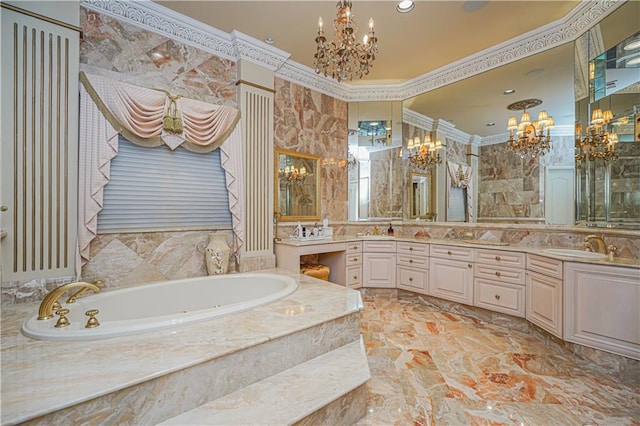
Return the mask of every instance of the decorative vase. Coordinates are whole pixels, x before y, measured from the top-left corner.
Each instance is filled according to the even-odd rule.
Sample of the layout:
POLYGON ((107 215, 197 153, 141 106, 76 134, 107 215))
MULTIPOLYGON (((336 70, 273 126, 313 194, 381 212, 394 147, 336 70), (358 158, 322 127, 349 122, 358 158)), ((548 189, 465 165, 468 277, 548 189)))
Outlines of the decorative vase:
POLYGON ((205 257, 207 270, 209 275, 226 274, 228 269, 230 253, 230 249, 223 237, 212 233, 209 238, 209 242, 205 250, 205 257))

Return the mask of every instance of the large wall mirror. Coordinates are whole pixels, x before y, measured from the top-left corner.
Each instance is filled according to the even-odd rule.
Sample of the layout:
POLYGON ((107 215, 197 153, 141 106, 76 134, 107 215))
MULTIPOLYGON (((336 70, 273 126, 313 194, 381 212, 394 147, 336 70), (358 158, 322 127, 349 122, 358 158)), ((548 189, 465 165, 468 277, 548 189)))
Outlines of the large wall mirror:
POLYGON ((404 168, 402 158, 402 118, 400 102, 357 102, 349 104, 348 137, 349 150, 348 191, 348 221, 359 221, 403 218, 403 194, 404 168))
POLYGON ((640 62, 640 33, 638 29, 638 17, 640 13, 640 2, 627 2, 578 39, 576 43, 576 74, 577 78, 576 93, 576 222, 588 226, 605 227, 640 228, 640 62))
POLYGON ((410 173, 409 198, 410 206, 409 215, 410 219, 420 219, 433 220, 435 217, 434 211, 432 205, 433 201, 432 192, 432 184, 433 180, 431 174, 412 172, 410 173))
POLYGON ((281 221, 320 221, 320 202, 319 157, 295 152, 275 149, 275 174, 274 178, 275 192, 275 210, 281 221))

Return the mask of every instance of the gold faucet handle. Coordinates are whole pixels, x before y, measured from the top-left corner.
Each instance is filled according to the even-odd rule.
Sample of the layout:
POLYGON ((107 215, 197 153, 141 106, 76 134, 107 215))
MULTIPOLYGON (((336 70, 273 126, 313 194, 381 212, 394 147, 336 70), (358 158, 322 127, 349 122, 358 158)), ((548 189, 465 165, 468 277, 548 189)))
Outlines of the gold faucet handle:
POLYGON ((94 328, 99 326, 100 324, 96 317, 98 315, 99 311, 100 310, 94 309, 85 312, 85 315, 89 317, 85 326, 85 328, 94 328))
POLYGON ((70 311, 69 309, 65 308, 64 309, 60 309, 56 310, 55 315, 59 315, 59 319, 57 321, 55 325, 56 328, 60 328, 69 326, 70 322, 66 316, 70 311))

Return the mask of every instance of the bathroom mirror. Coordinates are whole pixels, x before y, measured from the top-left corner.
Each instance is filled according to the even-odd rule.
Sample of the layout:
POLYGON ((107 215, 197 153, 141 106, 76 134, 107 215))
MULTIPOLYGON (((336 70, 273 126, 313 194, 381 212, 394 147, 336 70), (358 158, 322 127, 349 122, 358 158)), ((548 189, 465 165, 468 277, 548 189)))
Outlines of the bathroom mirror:
POLYGON ((320 191, 319 168, 319 156, 275 149, 275 167, 274 184, 275 188, 274 211, 279 214, 279 221, 320 221, 320 210, 319 197, 320 191))
POLYGON ((576 102, 575 106, 576 126, 576 154, 581 155, 576 161, 576 223, 593 227, 613 227, 633 229, 640 229, 640 106, 640 35, 637 24, 640 8, 640 2, 626 2, 579 38, 576 43, 576 102), (588 139, 587 128, 591 123, 593 110, 611 111, 611 120, 602 127, 610 135, 617 135, 614 158, 583 156, 588 139))
POLYGON ((402 149, 402 121, 401 102, 354 102, 349 104, 348 137, 349 158, 348 221, 381 220, 403 217, 403 181, 405 170, 402 163, 401 153, 402 149))
POLYGON ((409 199, 410 201, 410 219, 425 219, 430 220, 434 219, 434 215, 432 207, 432 183, 433 181, 430 174, 411 172, 410 177, 409 199))

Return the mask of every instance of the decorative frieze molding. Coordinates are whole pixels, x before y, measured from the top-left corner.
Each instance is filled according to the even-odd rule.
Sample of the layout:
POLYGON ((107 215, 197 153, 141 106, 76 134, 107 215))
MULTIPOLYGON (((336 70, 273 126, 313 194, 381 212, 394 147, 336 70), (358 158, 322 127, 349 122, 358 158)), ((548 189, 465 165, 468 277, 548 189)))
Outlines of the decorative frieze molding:
POLYGON ((142 27, 231 60, 246 59, 276 71, 277 76, 345 101, 367 101, 404 100, 472 76, 533 55, 574 40, 624 3, 626 0, 602 0, 581 2, 564 17, 552 23, 443 67, 400 84, 386 85, 357 85, 340 83, 317 74, 311 68, 287 59, 289 54, 243 34, 234 31, 231 35, 180 14, 151 1, 95 0, 82 0, 83 7, 142 27))
POLYGON ((418 113, 414 111, 409 109, 403 108, 403 112, 402 119, 403 123, 406 123, 424 130, 431 132, 433 128, 434 120, 431 118, 418 113))
POLYGON ((275 71, 279 69, 290 57, 289 53, 269 45, 266 43, 255 39, 234 29, 231 34, 231 40, 234 47, 234 51, 237 59, 247 60, 260 65, 270 70, 275 71))

